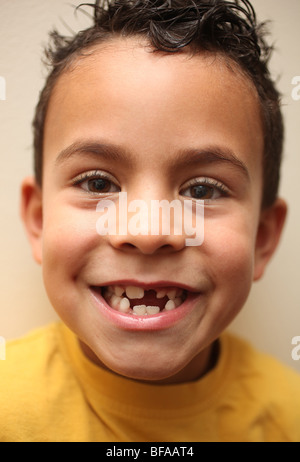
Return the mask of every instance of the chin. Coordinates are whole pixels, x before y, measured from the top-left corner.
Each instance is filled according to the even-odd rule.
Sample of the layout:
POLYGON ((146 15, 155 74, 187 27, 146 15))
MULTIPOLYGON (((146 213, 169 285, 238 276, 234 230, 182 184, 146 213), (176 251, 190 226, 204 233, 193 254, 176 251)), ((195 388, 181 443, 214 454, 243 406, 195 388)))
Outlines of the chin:
POLYGON ((162 383, 167 382, 173 382, 173 378, 175 379, 178 371, 176 370, 166 368, 165 365, 152 365, 145 367, 145 364, 138 365, 134 364, 134 365, 127 364, 125 368, 116 366, 110 367, 110 370, 120 375, 129 379, 145 382, 151 382, 155 383, 160 382, 162 383))
POLYGON ((172 358, 168 356, 160 355, 159 352, 154 352, 151 356, 147 350, 144 354, 140 352, 137 355, 136 352, 116 355, 97 355, 100 366, 117 374, 126 378, 140 381, 155 382, 169 382, 176 381, 176 377, 185 367, 185 363, 180 361, 174 361, 174 354, 172 358))

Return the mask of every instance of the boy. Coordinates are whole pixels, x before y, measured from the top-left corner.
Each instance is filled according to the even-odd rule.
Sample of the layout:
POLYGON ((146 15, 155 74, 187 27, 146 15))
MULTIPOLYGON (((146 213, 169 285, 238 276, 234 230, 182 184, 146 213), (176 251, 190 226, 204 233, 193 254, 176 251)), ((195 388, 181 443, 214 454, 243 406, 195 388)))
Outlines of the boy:
POLYGON ((22 185, 22 214, 35 260, 42 265, 45 286, 50 300, 63 322, 39 330, 7 347, 7 361, 1 364, 1 441, 300 441, 299 376, 271 359, 256 352, 244 342, 223 332, 244 305, 253 281, 260 279, 278 243, 286 214, 286 204, 277 197, 283 134, 279 97, 267 70, 268 50, 249 1, 206 1, 120 0, 94 4, 94 26, 69 40, 53 33, 53 48, 47 51, 53 68, 40 98, 35 117, 35 178, 27 178, 22 185), (133 208, 122 210, 121 193, 125 193, 129 204, 139 201, 146 206, 146 216, 155 201, 177 201, 193 211, 193 223, 197 222, 196 205, 204 205, 204 240, 201 245, 187 245, 185 232, 176 233, 173 221, 170 233, 151 233, 146 218, 137 232, 120 221, 132 218, 133 208), (115 211, 116 232, 104 232, 95 225, 104 207, 115 211))

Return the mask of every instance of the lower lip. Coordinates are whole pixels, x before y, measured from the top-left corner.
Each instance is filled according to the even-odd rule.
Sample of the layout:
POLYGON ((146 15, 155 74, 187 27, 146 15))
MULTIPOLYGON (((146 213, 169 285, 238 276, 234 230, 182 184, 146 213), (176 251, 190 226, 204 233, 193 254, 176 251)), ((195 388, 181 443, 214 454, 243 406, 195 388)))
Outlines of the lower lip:
POLYGON ((164 330, 174 326, 195 309, 198 299, 202 296, 199 294, 194 294, 190 293, 187 298, 183 303, 183 304, 173 310, 159 313, 155 315, 139 316, 129 314, 125 314, 111 308, 100 294, 90 289, 90 292, 93 300, 99 310, 104 317, 116 326, 124 330, 137 331, 153 331, 164 330))

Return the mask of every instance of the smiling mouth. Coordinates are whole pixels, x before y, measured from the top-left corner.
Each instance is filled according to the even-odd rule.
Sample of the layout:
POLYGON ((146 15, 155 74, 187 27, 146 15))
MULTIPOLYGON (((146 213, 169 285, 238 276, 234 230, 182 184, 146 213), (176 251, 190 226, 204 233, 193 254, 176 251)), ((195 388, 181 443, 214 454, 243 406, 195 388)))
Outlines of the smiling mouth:
POLYGON ((188 294, 187 290, 174 287, 163 287, 151 289, 150 290, 135 286, 131 286, 109 285, 111 286, 99 287, 92 287, 92 289, 103 297, 108 305, 113 309, 121 313, 134 315, 137 316, 143 316, 156 315, 162 312, 166 312, 171 311, 182 305, 187 298, 188 294))

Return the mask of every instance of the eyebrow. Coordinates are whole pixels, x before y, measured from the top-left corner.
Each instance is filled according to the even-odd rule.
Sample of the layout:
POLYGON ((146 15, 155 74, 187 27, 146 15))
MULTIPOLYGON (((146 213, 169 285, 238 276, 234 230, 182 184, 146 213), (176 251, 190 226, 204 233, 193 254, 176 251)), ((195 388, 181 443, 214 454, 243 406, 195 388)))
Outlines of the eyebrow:
POLYGON ((133 164, 130 153, 124 148, 119 146, 108 143, 104 143, 100 142, 80 140, 75 142, 60 152, 55 161, 56 166, 57 165, 66 161, 72 157, 78 155, 91 154, 97 157, 104 157, 116 162, 121 162, 125 157, 128 164, 133 164))
MULTIPOLYGON (((172 162, 175 169, 187 167, 191 167, 200 163, 204 164, 221 163, 227 163, 229 166, 237 168, 249 181, 250 177, 248 169, 244 162, 240 160, 234 152, 230 148, 223 146, 213 146, 202 148, 183 149, 173 155, 172 162)), ((90 154, 97 157, 102 157, 115 162, 122 162, 125 158, 128 166, 132 166, 134 161, 130 151, 123 147, 109 143, 99 141, 79 140, 62 150, 57 157, 55 163, 57 165, 66 161, 74 156, 86 154, 90 154)))
POLYGON ((214 145, 201 149, 190 149, 181 151, 175 155, 175 160, 177 167, 192 166, 198 164, 199 162, 204 164, 221 163, 227 163, 230 167, 234 167, 240 171, 244 175, 247 180, 250 180, 250 176, 249 171, 245 163, 237 157, 237 156, 230 148, 222 146, 212 146, 214 145))

